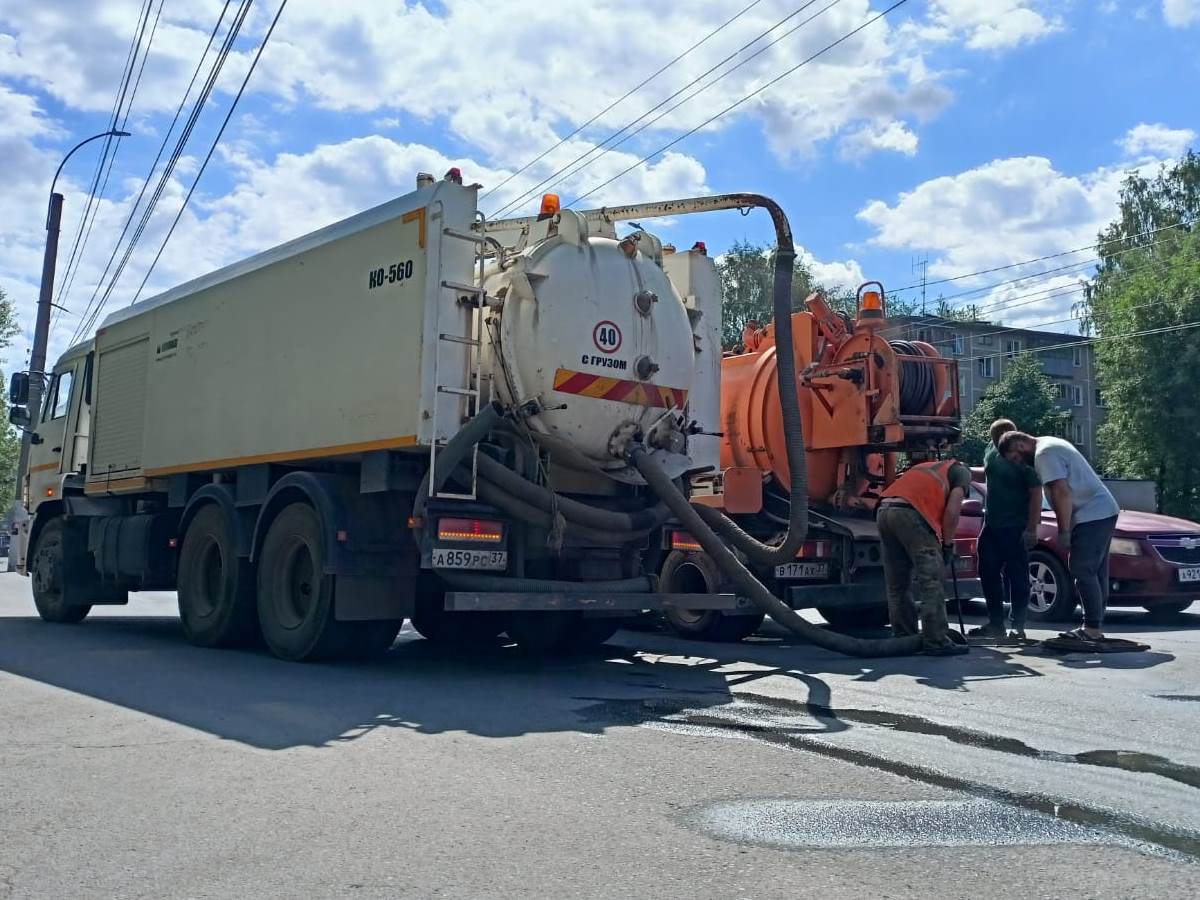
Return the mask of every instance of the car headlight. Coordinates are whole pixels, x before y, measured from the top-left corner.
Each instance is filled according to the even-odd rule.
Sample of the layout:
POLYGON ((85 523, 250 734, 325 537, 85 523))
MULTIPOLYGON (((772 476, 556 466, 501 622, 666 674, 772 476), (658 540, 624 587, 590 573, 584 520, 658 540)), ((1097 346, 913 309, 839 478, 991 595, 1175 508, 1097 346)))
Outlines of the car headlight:
POLYGON ((1138 556, 1142 554, 1142 550, 1140 542, 1136 540, 1124 538, 1113 538, 1110 542, 1110 546, 1109 550, 1111 555, 1133 556, 1138 556))

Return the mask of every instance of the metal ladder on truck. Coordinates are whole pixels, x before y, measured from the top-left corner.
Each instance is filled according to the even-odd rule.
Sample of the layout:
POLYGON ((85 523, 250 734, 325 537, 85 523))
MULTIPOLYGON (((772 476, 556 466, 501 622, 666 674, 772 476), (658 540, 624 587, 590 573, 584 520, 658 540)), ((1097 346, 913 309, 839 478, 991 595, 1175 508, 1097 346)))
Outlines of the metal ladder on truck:
POLYGON ((486 297, 483 287, 485 256, 483 250, 489 242, 484 235, 485 218, 482 213, 476 212, 478 233, 463 232, 443 226, 441 233, 445 238, 468 242, 475 246, 478 263, 475 285, 443 279, 443 254, 439 252, 437 278, 441 288, 459 294, 459 305, 469 307, 469 324, 465 335, 443 330, 442 304, 438 303, 436 328, 438 336, 434 352, 434 379, 435 391, 433 399, 434 437, 430 445, 430 476, 429 489, 431 498, 467 500, 477 500, 478 460, 478 444, 472 448, 470 489, 468 493, 435 489, 433 476, 438 450, 447 443, 437 438, 438 413, 443 397, 448 396, 460 405, 465 401, 466 411, 462 421, 468 421, 479 412, 482 383, 482 357, 483 323, 486 297), (442 351, 445 344, 467 347, 467 361, 463 366, 467 384, 444 383, 442 351))

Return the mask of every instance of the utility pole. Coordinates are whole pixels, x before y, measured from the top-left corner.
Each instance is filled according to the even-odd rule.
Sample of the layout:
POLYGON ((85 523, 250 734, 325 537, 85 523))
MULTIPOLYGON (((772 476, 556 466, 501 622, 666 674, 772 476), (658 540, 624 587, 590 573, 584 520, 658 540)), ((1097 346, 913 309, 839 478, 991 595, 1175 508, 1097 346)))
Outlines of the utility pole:
MULTIPOLYGON (((45 381, 45 370, 61 220, 64 196, 54 191, 57 179, 69 158, 82 146, 100 138, 118 138, 130 136, 128 132, 111 129, 81 141, 66 154, 55 173, 51 186, 46 225, 47 234, 33 342, 30 354, 28 403, 27 407, 30 420, 23 433, 16 477, 16 490, 12 512, 15 521, 21 510, 20 495, 27 471, 32 435, 39 415, 45 381)), ((10 551, 8 570, 13 571, 15 554, 10 551)))
POLYGON ((921 309, 922 315, 926 315, 927 311, 926 296, 926 289, 928 258, 926 254, 922 259, 914 261, 913 268, 914 273, 919 268, 920 272, 921 288, 921 309))

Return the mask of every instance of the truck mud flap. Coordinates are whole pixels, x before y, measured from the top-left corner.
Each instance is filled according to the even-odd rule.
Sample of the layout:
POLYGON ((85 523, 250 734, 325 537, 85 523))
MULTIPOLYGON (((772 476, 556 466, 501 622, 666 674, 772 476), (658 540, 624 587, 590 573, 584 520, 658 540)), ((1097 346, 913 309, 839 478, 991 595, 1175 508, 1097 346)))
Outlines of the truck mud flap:
POLYGON ((660 610, 667 607, 687 609, 717 609, 733 614, 758 612, 748 599, 729 594, 672 594, 662 593, 620 594, 484 592, 452 591, 446 593, 444 608, 448 611, 576 611, 603 613, 613 611, 633 613, 645 610, 660 610))

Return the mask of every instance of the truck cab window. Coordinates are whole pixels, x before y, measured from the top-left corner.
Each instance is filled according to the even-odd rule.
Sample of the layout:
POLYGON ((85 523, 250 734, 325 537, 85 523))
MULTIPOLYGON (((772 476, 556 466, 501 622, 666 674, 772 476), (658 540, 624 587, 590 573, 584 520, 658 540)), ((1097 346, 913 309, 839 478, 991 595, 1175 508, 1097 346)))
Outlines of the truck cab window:
POLYGON ((56 376, 52 390, 53 402, 51 419, 57 419, 66 415, 69 406, 73 376, 73 370, 68 370, 56 376))
POLYGON ((44 423, 50 420, 51 417, 50 413, 55 404, 55 394, 58 384, 59 376, 52 376, 42 397, 40 421, 44 423))

